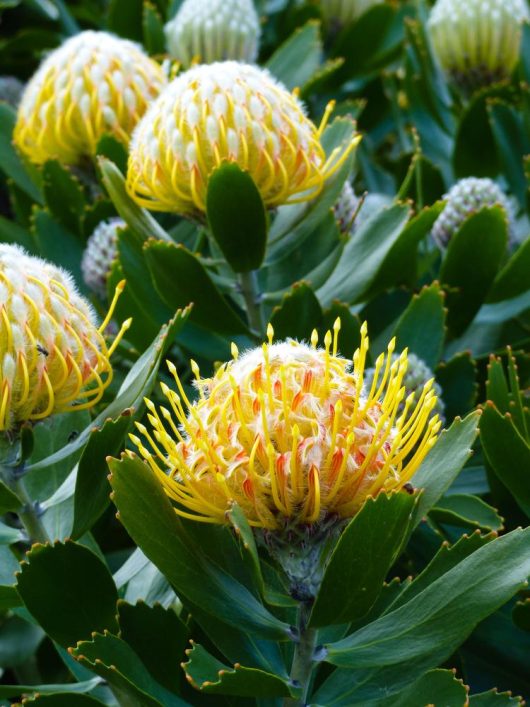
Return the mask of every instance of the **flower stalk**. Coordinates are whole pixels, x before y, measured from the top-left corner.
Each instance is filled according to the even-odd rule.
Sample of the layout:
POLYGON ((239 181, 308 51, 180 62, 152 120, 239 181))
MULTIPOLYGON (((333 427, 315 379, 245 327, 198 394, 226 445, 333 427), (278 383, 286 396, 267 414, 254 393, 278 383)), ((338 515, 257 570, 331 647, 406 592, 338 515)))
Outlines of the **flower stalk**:
POLYGON ((301 691, 299 698, 286 698, 284 701, 284 707, 304 707, 309 693, 313 672, 314 658, 317 636, 317 630, 307 626, 310 610, 310 605, 306 601, 300 604, 298 616, 297 637, 290 676, 290 680, 293 685, 300 686, 301 691))

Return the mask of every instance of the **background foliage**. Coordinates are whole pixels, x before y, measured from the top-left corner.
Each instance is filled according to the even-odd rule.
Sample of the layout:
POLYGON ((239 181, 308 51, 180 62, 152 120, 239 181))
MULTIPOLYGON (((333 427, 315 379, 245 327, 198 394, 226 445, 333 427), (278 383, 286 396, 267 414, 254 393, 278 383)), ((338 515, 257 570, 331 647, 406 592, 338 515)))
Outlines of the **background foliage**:
MULTIPOLYGON (((11 137, 16 112, 6 103, 0 104, 0 237, 69 268, 86 295, 79 262, 87 239, 101 219, 120 214, 128 226, 121 231, 108 289, 124 276, 128 284, 118 308, 118 320, 134 315, 134 324, 119 349, 116 380, 94 418, 87 411, 55 417, 24 433, 28 492, 40 506, 50 543, 30 548, 14 517, 21 501, 0 484, 0 704, 41 702, 43 707, 107 705, 279 705, 297 693, 288 676, 292 647, 287 639, 295 608, 276 568, 264 560, 236 507, 230 517, 232 528, 206 528, 176 519, 169 502, 142 464, 128 458, 113 462, 109 486, 106 456, 119 456, 133 423, 144 415, 143 399, 167 373, 161 363, 168 353, 189 385, 191 356, 206 374, 229 355, 232 340, 242 349, 262 340, 264 321, 272 321, 277 337, 309 338, 313 327, 323 332, 342 317, 341 351, 349 358, 359 339, 359 322, 368 321, 373 361, 392 336, 429 365, 442 389, 448 428, 413 482, 424 493, 383 497, 368 503, 348 527, 335 550, 310 617, 324 648, 310 702, 316 706, 438 704, 507 707, 530 695, 530 599, 524 582, 530 574, 530 419, 526 402, 530 373, 530 242, 528 236, 530 29, 525 26, 520 65, 511 81, 482 90, 465 101, 449 87, 432 58, 425 32, 428 5, 414 1, 377 5, 332 40, 323 30, 318 3, 262 0, 263 29, 260 62, 290 88, 298 87, 315 121, 331 97, 338 102, 323 141, 328 153, 358 130, 363 134, 353 170, 356 194, 369 193, 352 236, 341 234, 331 211, 353 166, 345 165, 314 203, 279 208, 268 225, 260 203, 238 212, 238 202, 252 203, 251 187, 236 169, 218 173, 208 192, 208 217, 215 241, 194 223, 165 215, 153 217, 130 201, 124 187, 125 150, 109 136, 100 141, 96 194, 57 161, 33 168, 13 148, 11 137), (506 222, 498 206, 471 215, 442 255, 429 237, 444 194, 458 178, 487 175, 502 183, 516 205, 516 248, 509 247, 506 222), (251 320, 235 272, 255 270, 264 310, 263 322, 251 320), (234 205, 224 198, 230 182, 234 205)), ((180 3, 163 0, 0 0, 0 68, 26 81, 45 53, 80 28, 103 28, 142 43, 154 57, 164 55, 163 25, 180 3)))

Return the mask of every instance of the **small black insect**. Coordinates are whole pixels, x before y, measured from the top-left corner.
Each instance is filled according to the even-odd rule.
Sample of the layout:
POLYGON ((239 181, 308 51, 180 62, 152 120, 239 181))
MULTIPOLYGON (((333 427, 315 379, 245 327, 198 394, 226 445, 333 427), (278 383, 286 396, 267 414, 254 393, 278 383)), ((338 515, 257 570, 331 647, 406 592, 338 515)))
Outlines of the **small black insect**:
POLYGON ((37 344, 37 346, 36 347, 38 352, 46 357, 50 356, 49 355, 49 353, 46 348, 44 348, 41 344, 37 344))
POLYGON ((71 442, 78 437, 79 433, 78 431, 74 430, 69 434, 67 441, 69 443, 71 442))
POLYGON ((414 487, 409 483, 408 482, 404 484, 403 489, 408 493, 412 495, 415 491, 414 487))

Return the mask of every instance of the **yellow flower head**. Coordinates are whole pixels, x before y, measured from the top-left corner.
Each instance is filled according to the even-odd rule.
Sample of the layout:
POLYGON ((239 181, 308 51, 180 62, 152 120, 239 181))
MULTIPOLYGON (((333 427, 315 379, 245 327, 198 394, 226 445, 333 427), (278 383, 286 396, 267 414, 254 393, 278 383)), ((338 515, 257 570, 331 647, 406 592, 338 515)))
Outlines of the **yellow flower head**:
MULTIPOLYGON (((30 256, 19 246, 0 244, 0 431, 9 430, 22 422, 42 420, 54 413, 90 408, 99 401, 112 378, 112 369, 109 358, 130 322, 126 322, 112 346, 108 348, 102 333, 112 315, 113 305, 104 323, 98 329, 92 308, 77 292, 70 276, 63 270, 36 257, 30 256)), ((123 287, 122 283, 118 288, 115 300, 123 287)))
POLYGON ((370 388, 364 386, 364 367, 369 344, 364 324, 360 346, 351 362, 337 355, 337 339, 340 322, 336 321, 334 338, 329 331, 324 340, 324 348, 318 348, 316 331, 311 346, 293 341, 272 344, 272 328, 268 328, 270 342, 239 357, 234 346, 235 360, 221 367, 212 379, 201 379, 194 363, 199 400, 191 405, 172 364, 168 364, 176 380, 178 393, 161 384, 169 406, 158 409, 147 400, 152 431, 138 424, 143 440, 133 435, 132 440, 160 480, 168 496, 176 502, 176 513, 202 522, 225 524, 225 514, 232 500, 238 503, 252 526, 275 530, 291 525, 315 524, 333 515, 343 519, 354 516, 368 496, 404 487, 434 443, 441 424, 437 416, 429 418, 437 399, 430 379, 414 403, 414 393, 401 405, 405 392, 402 383, 407 367, 406 351, 392 364, 393 340, 386 355, 379 356, 370 388))
POLYGON ((133 129, 151 101, 155 98, 167 81, 159 65, 148 57, 136 44, 104 32, 85 31, 68 40, 46 58, 26 87, 19 107, 14 139, 17 146, 33 162, 39 164, 49 159, 56 159, 65 164, 77 164, 83 157, 95 155, 98 141, 104 134, 111 134, 127 145, 133 129))
POLYGON ((150 209, 174 212, 197 217, 205 212, 205 200, 209 176, 224 161, 236 163, 252 177, 266 205, 270 207, 289 202, 310 200, 315 197, 321 189, 325 180, 339 168, 353 149, 357 140, 345 150, 335 150, 327 159, 319 139, 331 110, 327 110, 319 129, 307 118, 301 102, 263 69, 233 61, 228 61, 195 67, 176 78, 152 105, 135 130, 131 143, 127 182, 129 193, 140 204, 150 209))
POLYGON ((438 0, 431 11, 428 23, 428 27, 435 52, 443 68, 465 89, 471 89, 510 77, 518 61, 523 21, 530 19, 530 14, 525 0, 443 0, 438 0))

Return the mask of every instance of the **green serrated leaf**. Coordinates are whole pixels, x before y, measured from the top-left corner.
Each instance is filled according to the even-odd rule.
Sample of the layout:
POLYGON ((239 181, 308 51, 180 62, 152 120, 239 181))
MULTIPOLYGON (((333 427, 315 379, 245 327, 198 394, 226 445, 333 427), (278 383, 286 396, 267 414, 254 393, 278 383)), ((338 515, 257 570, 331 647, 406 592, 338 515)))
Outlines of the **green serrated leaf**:
POLYGON ((488 403, 483 412, 480 423, 481 440, 483 449, 487 459, 492 469, 501 482, 506 486, 521 509, 530 517, 530 447, 517 430, 509 415, 502 416, 495 408, 492 403, 488 403))
POLYGON ((120 601, 118 605, 118 620, 120 631, 120 638, 134 650, 151 674, 163 687, 178 694, 181 694, 181 679, 182 675, 176 668, 184 658, 184 653, 188 640, 188 628, 178 617, 173 609, 166 609, 159 605, 151 607, 142 602, 133 605, 120 601))
POLYGON ((34 545, 27 555, 17 579, 17 590, 28 610, 51 637, 63 646, 68 647, 84 637, 90 636, 91 632, 106 629, 117 630, 115 613, 118 594, 108 569, 94 553, 86 547, 70 541, 53 545, 34 545))
POLYGON ((286 681, 275 675, 253 668, 245 667, 237 664, 232 668, 222 663, 206 651, 200 644, 192 643, 192 649, 187 651, 188 661, 182 665, 190 683, 198 690, 208 694, 220 694, 244 697, 257 697, 264 698, 296 696, 296 691, 290 689, 286 681))
POLYGON ((78 181, 67 168, 63 167, 58 161, 50 160, 42 167, 43 191, 47 206, 53 216, 68 230, 74 233, 79 233, 81 229, 80 221, 85 207, 85 200, 82 188, 78 181))
POLYGON ((38 171, 20 156, 14 147, 12 141, 13 130, 16 122, 16 114, 15 110, 5 103, 0 103, 0 163, 2 171, 9 177, 27 194, 38 204, 44 204, 40 183, 40 175, 38 171))
POLYGON ((129 705, 136 707, 188 707, 188 703, 160 685, 149 672, 138 656, 130 646, 118 637, 107 632, 103 633, 94 633, 91 641, 81 641, 69 652, 82 665, 104 678, 111 686, 120 704, 129 705))
POLYGON ((505 603, 524 586, 530 571, 530 528, 511 532, 477 550, 407 603, 344 639, 327 646, 327 661, 342 667, 369 668, 398 664, 408 659, 424 659, 425 669, 444 660, 471 632, 476 624, 505 603))
POLYGON ((494 508, 476 496, 465 494, 452 494, 439 500, 429 513, 430 517, 436 521, 459 527, 500 531, 503 527, 503 519, 494 508))
POLYGON ((440 277, 442 284, 448 288, 446 304, 448 309, 447 325, 450 331, 457 335, 462 333, 472 321, 485 300, 499 269, 507 244, 507 223, 504 210, 498 206, 490 208, 484 208, 468 218, 457 232, 452 236, 441 268, 440 277))
POLYGON ((447 420, 468 414, 473 408, 476 402, 478 390, 477 377, 477 368, 475 363, 468 352, 464 352, 455 356, 448 361, 440 363, 436 371, 436 378, 442 389, 442 395, 445 408, 444 414, 447 420))
POLYGON ((120 519, 133 539, 146 555, 164 574, 182 598, 201 604, 206 612, 213 613, 223 621, 234 626, 245 625, 246 630, 264 638, 285 639, 288 627, 269 612, 246 588, 215 565, 200 552, 199 547, 190 542, 186 532, 163 489, 151 470, 137 457, 132 456, 110 461, 113 499, 118 509, 120 519))

